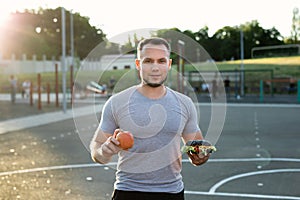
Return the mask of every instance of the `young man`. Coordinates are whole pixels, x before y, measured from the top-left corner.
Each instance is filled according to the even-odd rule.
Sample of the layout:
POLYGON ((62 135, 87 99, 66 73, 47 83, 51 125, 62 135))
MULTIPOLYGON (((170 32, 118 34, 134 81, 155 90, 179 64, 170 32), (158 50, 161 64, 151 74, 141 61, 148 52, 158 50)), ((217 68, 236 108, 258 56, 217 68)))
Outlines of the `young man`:
POLYGON ((16 94, 18 85, 17 78, 13 75, 11 75, 9 80, 10 82, 10 86, 11 98, 11 102, 14 103, 15 103, 16 99, 16 94))
MULTIPOLYGON (((180 143, 182 139, 184 143, 190 140, 199 140, 203 139, 198 123, 196 109, 190 98, 169 88, 164 85, 172 63, 170 56, 170 47, 166 40, 159 38, 151 38, 143 40, 139 43, 137 51, 136 68, 138 71, 141 79, 141 83, 112 96, 104 106, 99 126, 90 145, 92 158, 96 162, 104 164, 108 163, 115 154, 119 156, 116 175, 116 180, 114 187, 113 200, 132 199, 155 200, 173 199, 184 200, 184 185, 182 180, 181 171, 182 167, 181 160, 180 143), (132 133, 134 137, 134 146, 128 150, 120 150, 119 143, 112 135, 116 129, 126 130, 132 133)), ((197 154, 188 154, 190 160, 193 165, 200 165, 208 161, 209 155, 197 154)))

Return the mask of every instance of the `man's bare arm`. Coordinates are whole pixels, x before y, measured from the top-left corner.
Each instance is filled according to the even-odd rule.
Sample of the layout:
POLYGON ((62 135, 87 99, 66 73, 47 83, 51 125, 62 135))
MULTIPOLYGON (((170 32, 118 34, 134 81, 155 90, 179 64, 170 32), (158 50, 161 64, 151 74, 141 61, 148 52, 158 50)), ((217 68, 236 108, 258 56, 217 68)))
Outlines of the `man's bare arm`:
POLYGON ((109 163, 113 155, 117 154, 121 149, 118 145, 119 145, 119 142, 115 139, 111 133, 104 133, 103 131, 98 128, 95 133, 93 138, 90 144, 91 156, 94 161, 100 163, 100 164, 104 164, 109 163))

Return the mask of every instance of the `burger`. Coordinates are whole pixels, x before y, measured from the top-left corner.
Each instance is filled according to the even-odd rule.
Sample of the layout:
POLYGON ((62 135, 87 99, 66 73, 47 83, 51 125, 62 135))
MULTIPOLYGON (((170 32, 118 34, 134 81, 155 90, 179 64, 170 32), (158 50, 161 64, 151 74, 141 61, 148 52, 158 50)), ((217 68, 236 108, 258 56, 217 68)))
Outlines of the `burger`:
POLYGON ((206 156, 210 153, 212 153, 216 151, 217 150, 215 146, 212 145, 209 141, 205 140, 190 140, 192 141, 188 141, 182 148, 182 152, 187 153, 193 154, 197 154, 201 153, 205 155, 206 156))

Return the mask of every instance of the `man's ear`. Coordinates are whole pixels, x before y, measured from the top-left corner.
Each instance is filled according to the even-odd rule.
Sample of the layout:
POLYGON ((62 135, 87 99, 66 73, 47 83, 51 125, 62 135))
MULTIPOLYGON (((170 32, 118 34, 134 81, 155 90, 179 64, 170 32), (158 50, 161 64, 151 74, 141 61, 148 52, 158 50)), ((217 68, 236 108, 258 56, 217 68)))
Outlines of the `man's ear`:
POLYGON ((169 69, 170 71, 172 64, 172 59, 169 59, 168 71, 169 69))
POLYGON ((140 60, 139 59, 135 59, 135 63, 137 71, 138 70, 140 70, 140 60))

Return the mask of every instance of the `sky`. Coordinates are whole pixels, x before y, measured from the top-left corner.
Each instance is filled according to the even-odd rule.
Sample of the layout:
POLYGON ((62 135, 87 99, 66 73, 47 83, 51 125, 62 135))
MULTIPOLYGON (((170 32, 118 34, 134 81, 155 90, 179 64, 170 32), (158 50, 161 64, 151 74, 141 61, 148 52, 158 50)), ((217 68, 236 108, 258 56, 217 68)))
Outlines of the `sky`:
POLYGON ((285 37, 289 37, 291 33, 293 10, 296 6, 300 11, 300 0, 205 0, 186 0, 182 1, 166 0, 150 0, 146 1, 128 0, 86 0, 82 1, 66 0, 11 0, 1 4, 0 11, 0 23, 2 23, 10 12, 21 11, 25 9, 52 8, 63 7, 68 10, 90 18, 90 24, 99 28, 106 34, 108 39, 117 36, 126 32, 138 29, 167 28, 171 28, 175 27, 181 30, 190 30, 195 32, 206 26, 209 28, 209 36, 225 26, 237 26, 256 19, 265 30, 274 27, 285 37))

